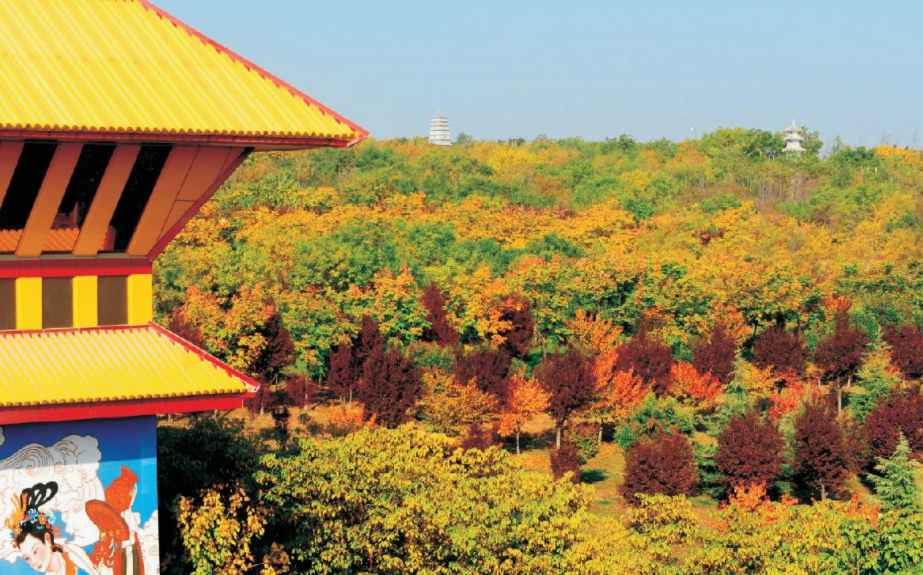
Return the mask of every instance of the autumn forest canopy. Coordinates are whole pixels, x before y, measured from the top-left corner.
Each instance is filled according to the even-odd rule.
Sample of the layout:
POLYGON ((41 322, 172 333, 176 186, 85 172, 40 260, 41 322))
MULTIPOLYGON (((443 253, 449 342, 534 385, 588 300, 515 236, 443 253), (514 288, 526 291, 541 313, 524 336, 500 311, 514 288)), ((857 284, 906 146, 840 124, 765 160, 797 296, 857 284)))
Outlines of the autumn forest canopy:
POLYGON ((251 155, 154 265, 157 320, 263 384, 244 419, 199 416, 160 426, 162 456, 206 479, 206 492, 189 491, 202 482, 162 477, 161 517, 177 531, 164 539, 165 572, 242 573, 911 573, 923 555, 923 512, 917 462, 923 449, 923 153, 887 145, 870 148, 834 144, 822 158, 817 133, 809 133, 801 156, 785 156, 781 136, 757 129, 720 129, 694 140, 638 142, 626 135, 596 143, 578 139, 495 142, 462 139, 453 147, 430 146, 423 138, 365 142, 353 148, 251 155))

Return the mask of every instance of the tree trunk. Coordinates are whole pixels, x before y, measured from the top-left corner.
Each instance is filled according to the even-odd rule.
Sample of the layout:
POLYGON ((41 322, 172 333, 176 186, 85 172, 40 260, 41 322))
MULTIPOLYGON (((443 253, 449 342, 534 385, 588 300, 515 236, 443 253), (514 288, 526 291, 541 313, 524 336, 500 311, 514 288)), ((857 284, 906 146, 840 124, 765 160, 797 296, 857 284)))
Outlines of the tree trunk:
POLYGON ((517 428, 516 435, 516 454, 519 455, 521 454, 520 447, 520 432, 517 428))
POLYGON ((598 445, 602 446, 603 438, 603 429, 604 425, 601 421, 600 423, 598 435, 598 445))
POLYGON ((838 385, 837 390, 837 400, 838 412, 838 416, 842 416, 842 395, 843 387, 838 385))
POLYGON ((560 450, 562 438, 562 425, 558 424, 556 428, 556 448, 560 450))
POLYGON ((826 491, 825 486, 822 482, 820 485, 821 489, 821 500, 822 502, 825 501, 826 497, 826 491))

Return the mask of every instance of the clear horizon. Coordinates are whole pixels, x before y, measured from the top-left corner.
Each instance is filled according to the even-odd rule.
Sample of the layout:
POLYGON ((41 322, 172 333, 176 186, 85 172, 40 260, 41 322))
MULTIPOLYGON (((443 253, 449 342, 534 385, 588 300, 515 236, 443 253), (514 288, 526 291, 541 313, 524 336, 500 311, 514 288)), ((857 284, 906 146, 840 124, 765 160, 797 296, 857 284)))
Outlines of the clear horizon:
POLYGON ((595 1, 563 5, 546 1, 493 3, 479 0, 453 6, 414 1, 391 4, 364 2, 322 4, 277 0, 255 4, 238 0, 154 0, 157 5, 369 130, 374 138, 423 136, 437 110, 449 118, 453 140, 461 131, 479 139, 533 138, 541 132, 553 138, 576 136, 593 141, 628 133, 642 142, 662 138, 681 140, 722 127, 743 126, 781 132, 792 120, 819 132, 827 145, 839 134, 848 145, 875 145, 884 141, 900 146, 923 147, 923 136, 916 135, 923 122, 923 79, 915 73, 917 56, 923 52, 923 36, 915 29, 923 16, 923 5, 900 1, 883 5, 822 1, 809 4, 787 1, 768 6, 723 2, 614 5, 595 1))

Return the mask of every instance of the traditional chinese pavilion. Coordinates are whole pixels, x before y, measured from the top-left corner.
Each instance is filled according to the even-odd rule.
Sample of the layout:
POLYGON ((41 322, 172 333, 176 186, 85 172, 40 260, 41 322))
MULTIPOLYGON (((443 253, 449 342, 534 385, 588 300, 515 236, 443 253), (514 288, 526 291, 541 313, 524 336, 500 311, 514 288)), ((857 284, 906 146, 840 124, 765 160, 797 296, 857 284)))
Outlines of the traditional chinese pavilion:
POLYGON ((249 154, 257 151, 350 146, 368 133, 306 95, 144 0, 1 0, 0 5, 0 389, 0 519, 9 529, 9 537, 0 536, 0 560, 9 561, 3 572, 118 573, 157 572, 155 414, 236 408, 258 388, 254 381, 152 322, 152 263, 188 221, 249 154), (47 563, 36 567, 26 553, 45 550, 47 563), (56 534, 58 540, 46 547, 48 533, 56 534))

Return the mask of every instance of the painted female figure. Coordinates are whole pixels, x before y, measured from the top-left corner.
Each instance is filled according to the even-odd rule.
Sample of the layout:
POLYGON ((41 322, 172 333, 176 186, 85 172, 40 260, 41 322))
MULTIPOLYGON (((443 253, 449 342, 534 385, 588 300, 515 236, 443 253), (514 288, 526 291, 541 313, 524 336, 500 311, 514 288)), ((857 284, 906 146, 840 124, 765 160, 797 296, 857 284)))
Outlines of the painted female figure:
POLYGON ((56 575, 77 575, 83 573, 98 575, 97 571, 82 548, 55 541, 60 534, 60 528, 55 526, 53 513, 46 513, 39 508, 51 501, 57 493, 58 485, 55 481, 43 484, 40 483, 22 491, 19 497, 13 497, 13 513, 5 521, 5 525, 10 531, 15 546, 28 565, 38 572, 56 575))

